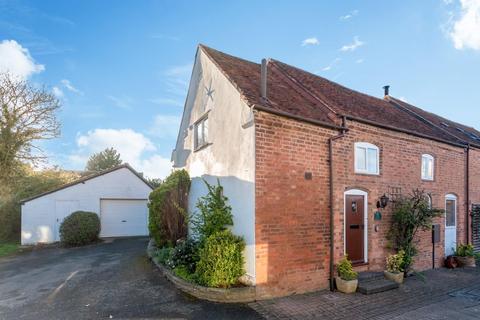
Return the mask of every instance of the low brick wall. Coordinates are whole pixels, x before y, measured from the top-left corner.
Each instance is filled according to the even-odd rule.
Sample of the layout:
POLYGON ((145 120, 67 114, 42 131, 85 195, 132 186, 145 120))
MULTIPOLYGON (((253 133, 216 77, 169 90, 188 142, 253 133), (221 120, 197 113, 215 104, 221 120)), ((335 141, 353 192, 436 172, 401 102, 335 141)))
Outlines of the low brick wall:
POLYGON ((220 288, 213 288, 205 287, 188 282, 178 277, 169 269, 164 266, 155 259, 154 258, 154 254, 156 247, 153 240, 150 241, 147 248, 147 253, 152 262, 154 263, 167 279, 173 283, 178 289, 196 298, 215 302, 230 303, 244 303, 251 302, 256 300, 256 289, 254 286, 248 287, 230 288, 226 289, 220 288))

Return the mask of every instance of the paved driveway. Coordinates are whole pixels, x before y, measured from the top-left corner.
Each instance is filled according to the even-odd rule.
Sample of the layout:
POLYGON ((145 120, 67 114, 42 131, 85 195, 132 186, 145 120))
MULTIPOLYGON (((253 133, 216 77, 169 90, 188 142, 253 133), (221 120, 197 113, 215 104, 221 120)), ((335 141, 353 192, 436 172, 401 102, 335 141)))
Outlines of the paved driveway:
POLYGON ((12 257, 0 259, 0 319, 92 319, 101 318, 126 319, 132 318, 139 319, 256 319, 260 318, 256 312, 244 305, 223 305, 196 300, 181 293, 155 269, 147 258, 145 253, 147 242, 145 238, 120 239, 87 247, 67 249, 61 248, 52 248, 37 250, 12 257))

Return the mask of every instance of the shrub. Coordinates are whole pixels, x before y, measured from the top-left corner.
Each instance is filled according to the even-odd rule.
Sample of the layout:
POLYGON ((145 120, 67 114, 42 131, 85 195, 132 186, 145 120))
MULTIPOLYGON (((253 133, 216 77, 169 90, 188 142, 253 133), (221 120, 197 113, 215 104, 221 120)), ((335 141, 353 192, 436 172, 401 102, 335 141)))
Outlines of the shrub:
POLYGON ((149 198, 149 229, 151 237, 153 237, 158 246, 173 246, 178 240, 186 237, 187 233, 187 219, 188 193, 190 186, 190 178, 188 174, 185 170, 179 170, 174 172, 161 183, 160 186, 151 192, 149 198))
POLYGON ((179 266, 174 269, 173 268, 173 273, 177 276, 187 281, 191 282, 195 282, 196 280, 195 274, 190 273, 188 269, 184 266, 179 266))
POLYGON ((79 246, 91 243, 97 241, 100 233, 100 221, 98 215, 92 212, 76 211, 64 219, 60 227, 60 234, 61 242, 70 246, 79 246))
POLYGON ((413 258, 416 254, 417 250, 414 242, 415 236, 419 230, 428 230, 432 228, 433 218, 441 215, 444 211, 440 209, 432 208, 427 199, 427 195, 424 191, 416 189, 408 196, 402 197, 395 201, 392 214, 392 224, 389 233, 389 237, 393 244, 393 249, 398 251, 403 250, 405 254, 403 259, 402 268, 404 272, 408 272, 413 262, 413 258))
POLYGON ((210 184, 204 180, 205 183, 208 189, 208 193, 198 201, 197 206, 200 212, 193 217, 192 221, 195 233, 200 238, 200 242, 202 242, 213 234, 225 230, 227 226, 233 225, 233 221, 232 208, 227 204, 228 198, 223 195, 223 188, 218 180, 216 186, 210 184))
POLYGON ((173 269, 181 266, 185 267, 188 272, 194 274, 198 260, 198 251, 199 247, 197 242, 191 238, 186 240, 181 240, 177 242, 177 246, 173 250, 170 258, 167 263, 169 267, 173 269))
POLYGON ((234 235, 228 230, 223 230, 215 233, 206 238, 202 248, 200 249, 199 258, 196 271, 196 278, 200 284, 212 287, 229 287, 237 282, 239 277, 244 274, 244 261, 242 253, 244 249, 245 245, 243 238, 234 235))
POLYGON ((386 268, 388 272, 395 273, 399 273, 405 271, 403 270, 403 266, 405 251, 401 250, 396 254, 389 255, 386 259, 386 268))
POLYGON ((461 244, 456 248, 454 256, 465 257, 474 257, 475 255, 474 249, 473 245, 469 244, 461 244))
POLYGON ((166 265, 169 260, 171 259, 172 253, 174 249, 170 247, 162 247, 164 248, 157 249, 155 253, 155 256, 160 263, 166 265))
POLYGON ((345 255, 345 257, 341 260, 337 266, 337 268, 338 276, 342 279, 348 281, 357 279, 358 275, 358 273, 353 270, 352 264, 347 255, 345 255))

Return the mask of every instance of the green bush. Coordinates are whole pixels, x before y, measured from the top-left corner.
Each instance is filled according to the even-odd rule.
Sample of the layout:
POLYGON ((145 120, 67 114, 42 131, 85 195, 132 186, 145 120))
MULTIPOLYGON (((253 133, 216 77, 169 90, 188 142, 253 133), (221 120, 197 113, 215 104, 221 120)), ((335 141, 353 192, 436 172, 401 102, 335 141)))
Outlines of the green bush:
POLYGON ((403 268, 405 252, 401 250, 396 254, 389 255, 386 259, 386 268, 388 272, 395 273, 399 273, 404 271, 403 268))
POLYGON ((73 181, 78 178, 78 174, 56 169, 50 169, 39 171, 35 171, 28 166, 24 165, 12 182, 11 186, 0 185, 0 242, 17 242, 20 240, 21 218, 21 200, 56 188, 66 183, 73 181))
POLYGON ((358 275, 358 273, 353 270, 352 264, 347 255, 345 255, 345 257, 341 260, 337 266, 337 268, 338 276, 342 279, 348 281, 357 279, 358 275))
POLYGON ((92 212, 76 211, 64 219, 60 227, 60 237, 63 244, 70 246, 79 246, 92 243, 98 240, 100 229, 100 221, 98 215, 92 212))
POLYGON ((243 238, 234 235, 228 230, 223 230, 210 235, 204 242, 203 246, 200 250, 199 255, 199 259, 196 270, 196 277, 199 283, 211 287, 229 287, 237 282, 239 277, 244 274, 244 259, 242 253, 245 247, 245 243, 243 238))
POLYGON ((196 282, 196 279, 195 274, 190 273, 188 269, 184 266, 179 266, 174 269, 173 268, 173 273, 177 276, 187 281, 192 282, 196 282))
POLYGON ((160 263, 166 265, 169 260, 171 259, 172 253, 174 249, 170 247, 164 247, 156 250, 155 255, 155 256, 160 263))
POLYGON ((207 195, 199 199, 197 206, 200 212, 194 215, 192 221, 195 233, 200 237, 200 243, 213 234, 225 230, 227 226, 233 226, 233 221, 232 208, 227 204, 228 198, 223 195, 223 188, 218 180, 216 186, 210 184, 204 180, 205 183, 208 189, 207 195))
POLYGON ((474 248, 473 245, 469 244, 461 244, 456 248, 454 256, 465 257, 471 257, 475 256, 474 248))
POLYGON ((168 266, 173 269, 182 266, 186 268, 189 273, 194 274, 198 260, 198 253, 199 245, 195 240, 191 239, 186 240, 181 240, 177 242, 177 246, 173 250, 171 256, 168 262, 168 266))
POLYGON ((188 193, 190 186, 190 178, 188 174, 185 170, 179 170, 173 172, 170 176, 165 179, 163 183, 149 194, 149 228, 150 236, 153 237, 158 247, 167 246, 174 246, 178 239, 186 238, 187 234, 187 223, 188 193))

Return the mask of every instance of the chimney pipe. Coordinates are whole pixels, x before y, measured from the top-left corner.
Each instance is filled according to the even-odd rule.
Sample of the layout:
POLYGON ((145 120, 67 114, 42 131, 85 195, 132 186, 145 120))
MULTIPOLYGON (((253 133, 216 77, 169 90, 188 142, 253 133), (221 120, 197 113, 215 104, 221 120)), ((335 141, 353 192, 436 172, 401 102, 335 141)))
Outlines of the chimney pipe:
POLYGON ((385 85, 384 87, 383 85, 384 92, 384 96, 389 96, 389 90, 390 86, 389 85, 385 85))
POLYGON ((261 98, 267 100, 267 59, 262 59, 261 64, 261 73, 260 86, 261 98))

